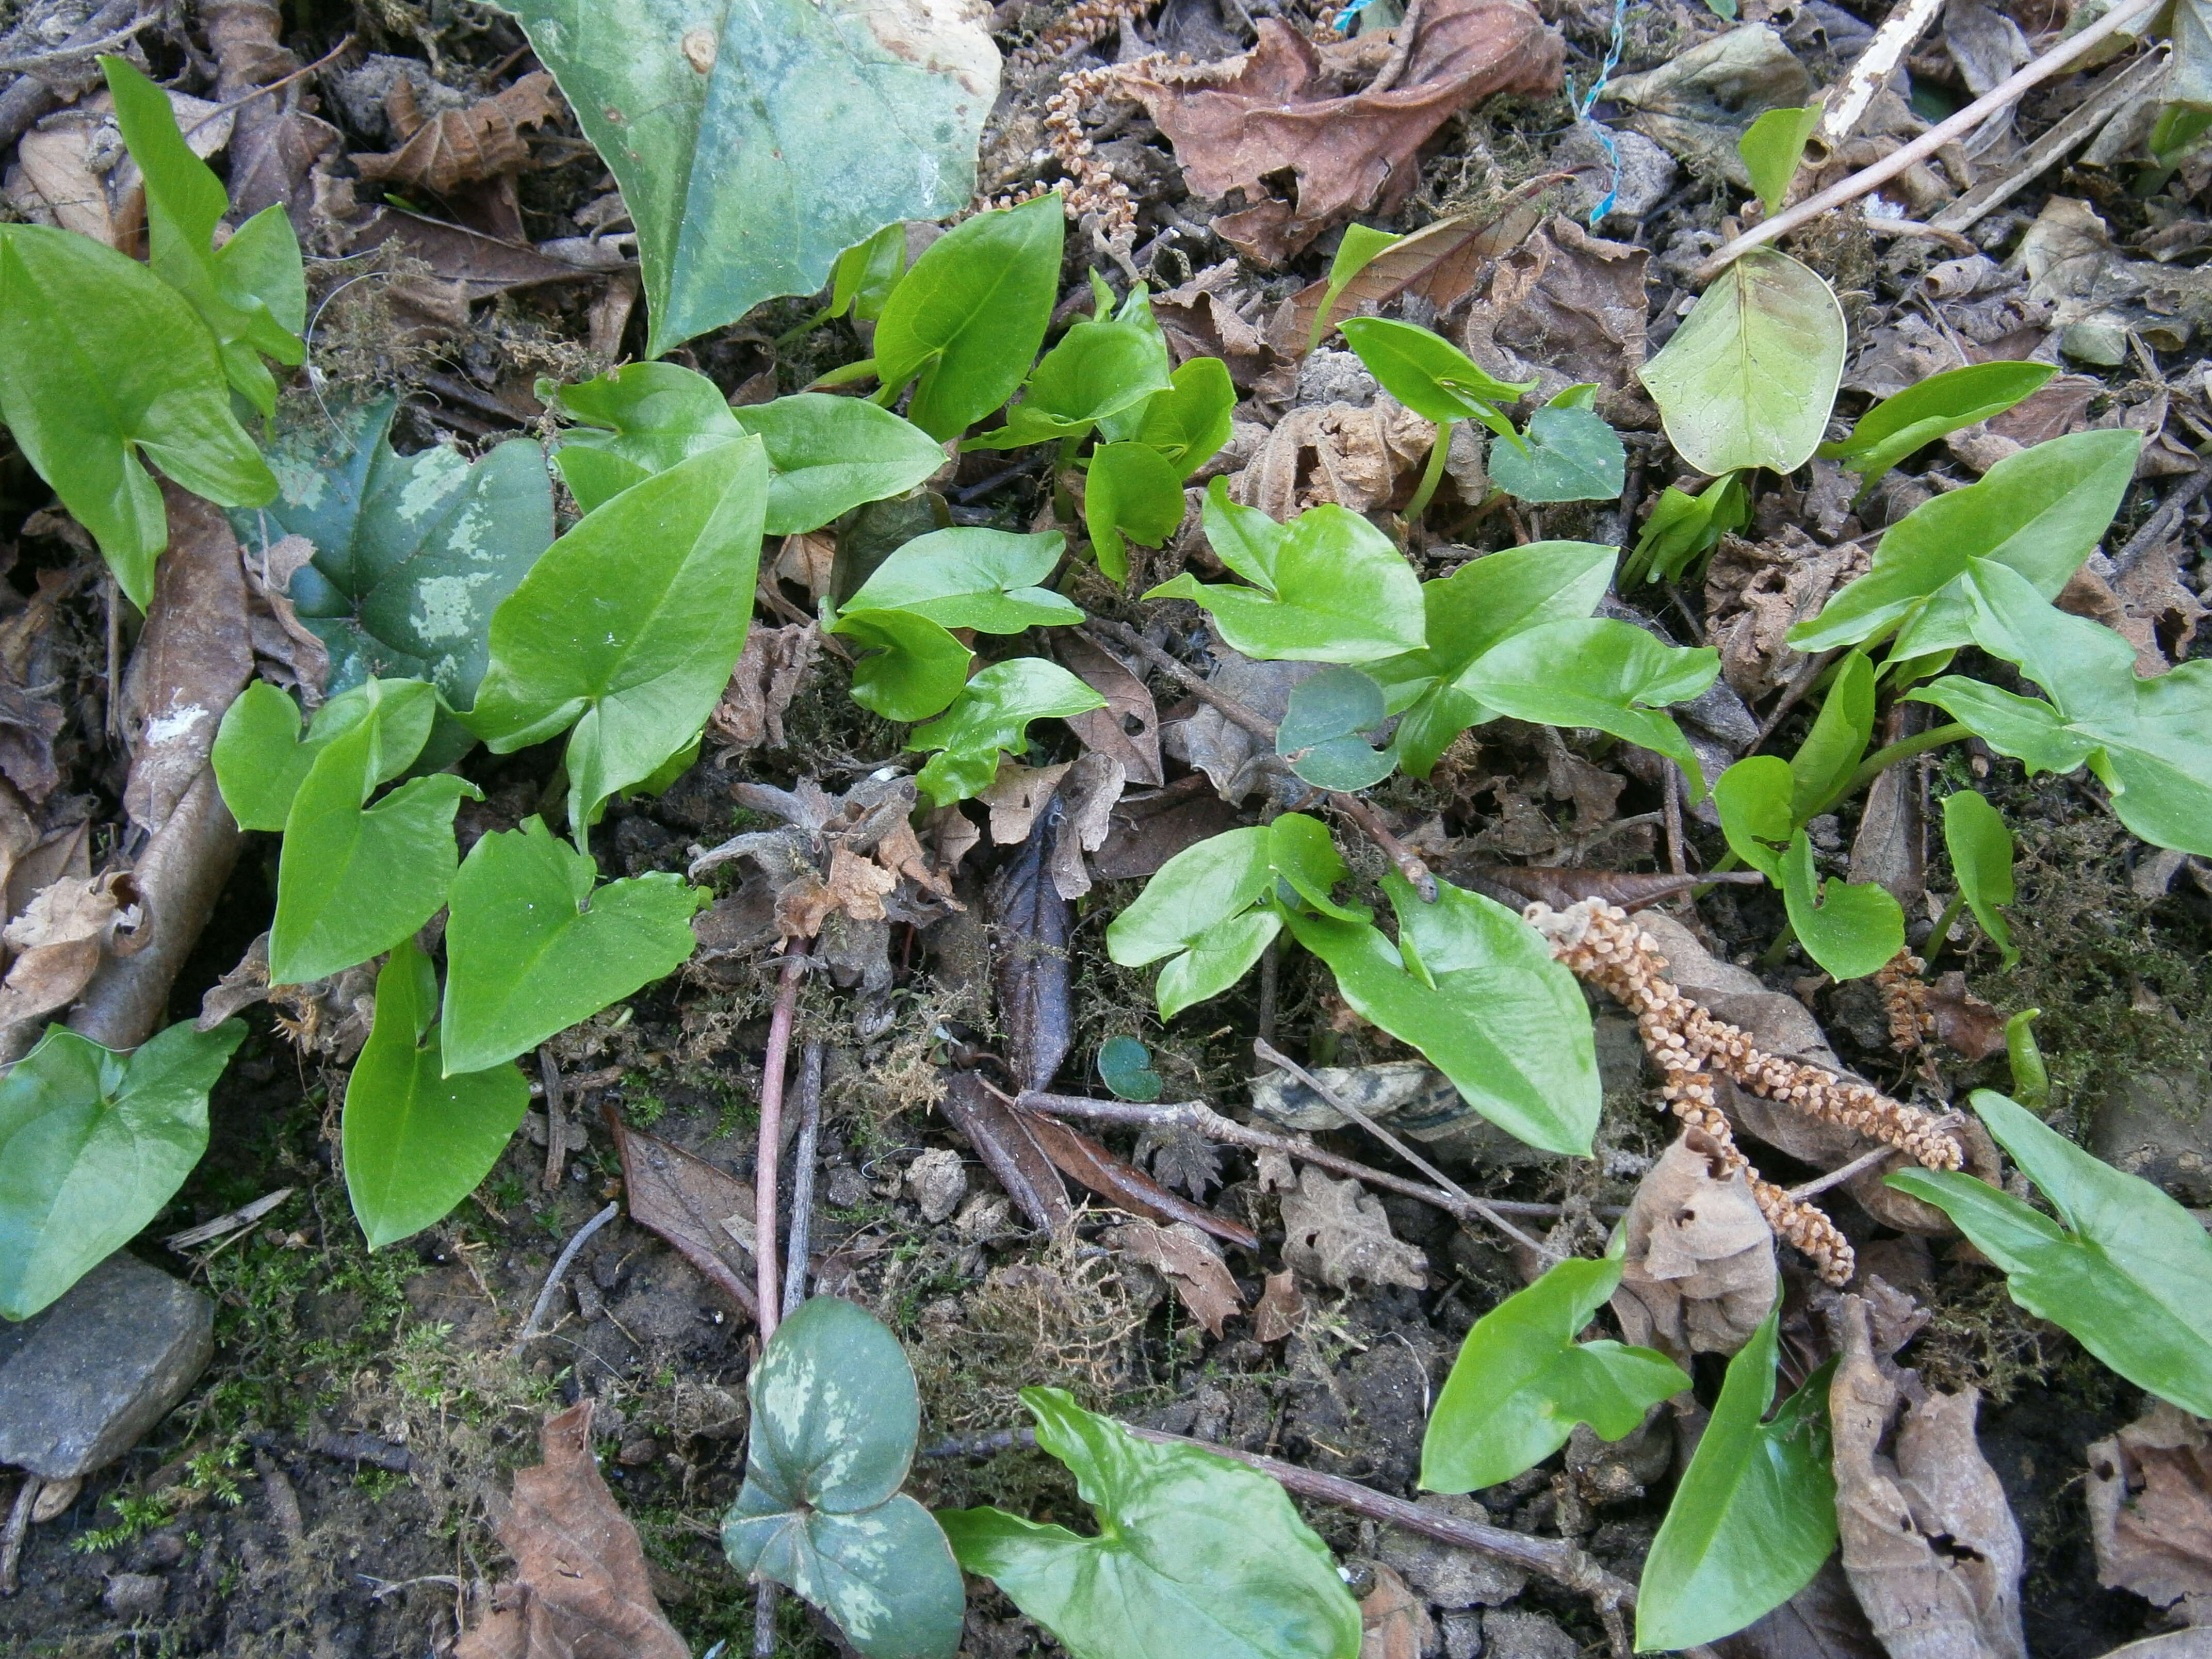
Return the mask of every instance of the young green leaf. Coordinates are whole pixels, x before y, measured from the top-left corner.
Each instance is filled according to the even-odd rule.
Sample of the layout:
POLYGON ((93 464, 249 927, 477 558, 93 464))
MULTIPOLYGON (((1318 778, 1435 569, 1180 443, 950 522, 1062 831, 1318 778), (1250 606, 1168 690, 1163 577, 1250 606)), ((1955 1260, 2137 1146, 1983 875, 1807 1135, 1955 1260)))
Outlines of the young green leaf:
POLYGON ((276 495, 276 481, 234 415, 216 342, 183 295, 136 261, 75 232, 34 225, 0 224, 0 415, 23 454, 95 540, 125 596, 143 610, 151 603, 155 562, 168 538, 165 507, 147 461, 191 492, 226 507, 258 505, 276 495))
POLYGON ((1822 437, 1842 372, 1847 345, 1846 323, 1834 294, 1819 275, 1787 256, 1764 246, 1746 252, 1716 278, 1660 352, 1644 365, 1638 374, 1660 410, 1668 436, 1687 464, 1711 477, 1755 466, 1790 472, 1810 458, 1822 437))
POLYGON ((1083 435, 1097 423, 1129 410, 1171 386, 1167 348, 1148 310, 1143 321, 1101 316, 1079 319, 1039 362, 1028 379, 1022 399, 1007 411, 1007 426, 963 443, 963 449, 1011 448, 1083 435))
POLYGON ((854 702, 886 719, 902 721, 923 720, 946 709, 965 684, 973 653, 942 625, 910 610, 848 609, 841 611, 830 631, 852 640, 862 651, 854 667, 850 694, 854 702))
POLYGON ((412 934, 442 906, 459 861, 452 826, 460 798, 483 799, 477 787, 450 774, 434 774, 404 783, 370 809, 366 803, 379 786, 409 766, 428 734, 431 689, 417 683, 381 683, 364 717, 320 746, 291 800, 280 853, 277 901, 268 946, 271 984, 304 983, 366 961, 412 934))
POLYGON ((1318 788, 1350 793, 1372 786, 1395 769, 1395 755, 1373 748, 1363 734, 1378 729, 1386 719, 1383 689, 1372 678, 1355 669, 1339 666, 1323 669, 1291 689, 1285 717, 1278 728, 1276 748, 1296 775, 1318 788))
POLYGON ((441 1221, 491 1172, 530 1103, 528 1085, 517 1067, 504 1063, 448 1077, 443 1068, 435 971, 413 939, 397 944, 377 977, 374 1024, 346 1085, 341 1127, 344 1173, 351 1206, 372 1251, 441 1221))
POLYGON ((1826 1366, 1784 1402, 1771 1421, 1763 1421, 1775 1389, 1779 1306, 1729 1363, 1712 1415, 1645 1560, 1638 1594, 1636 1645, 1639 1652, 1681 1649, 1733 1634, 1786 1601, 1809 1581, 1837 1545, 1836 1486, 1830 1467, 1826 1366))
POLYGON ((2053 365, 2001 360, 1948 370, 1921 380, 1879 402, 1858 420, 1846 440, 1821 444, 1818 454, 1839 460, 1863 477, 1863 490, 1911 453, 1952 432, 1963 429, 2004 411, 2041 387, 2057 371, 2053 365))
POLYGON ((1893 656, 1918 656, 1964 645, 1972 638, 1972 609, 1965 579, 1971 562, 1992 561, 2022 574, 2042 599, 2052 599, 2098 544, 2134 475, 2142 435, 2130 430, 2091 430, 2052 439, 1998 461, 1978 483, 1929 499, 1884 532, 1871 569, 1832 597, 1817 617, 1790 629, 1788 641, 1800 651, 1813 652, 1869 641, 1901 623, 1893 656))
POLYGON ((905 223, 896 221, 841 253, 833 269, 830 304, 826 315, 832 318, 850 314, 855 322, 872 323, 878 320, 890 295, 907 270, 908 245, 905 223))
POLYGON ((1821 883, 1815 875, 1810 841, 1802 829, 1796 830, 1780 862, 1786 912, 1801 945, 1817 964, 1839 981, 1872 975, 1905 948, 1904 917, 1897 900, 1877 883, 1848 884, 1833 878, 1821 883))
POLYGON ((2048 605, 2027 578, 2002 564, 1975 560, 1970 568, 1975 642, 1990 653, 2013 663, 2051 696, 2051 704, 2016 697, 1954 675, 1907 695, 1942 707, 2000 751, 2026 760, 2033 769, 2069 770, 2085 761, 2112 790, 2113 811, 2133 833, 2161 847, 2212 855, 2212 746, 2203 740, 2212 724, 2212 662, 2186 662, 2164 676, 2143 680, 2134 675, 2134 649, 2109 629, 2048 605))
POLYGON ((1602 1104, 1590 1016, 1574 977, 1554 960, 1542 940, 1511 909, 1442 881, 1437 902, 1424 903, 1394 872, 1382 879, 1400 921, 1397 946, 1366 922, 1287 911, 1285 921, 1299 942, 1327 962, 1353 1011, 1419 1050, 1450 1079, 1471 1108, 1528 1145, 1573 1156, 1588 1156, 1602 1104))
POLYGON ((1401 553, 1367 520, 1333 503, 1310 509, 1285 526, 1229 500, 1224 480, 1210 483, 1204 515, 1208 541, 1224 565, 1255 586, 1204 585, 1186 573, 1152 590, 1145 598, 1188 598, 1208 610, 1226 643, 1255 659, 1360 664, 1425 646, 1419 582, 1401 553))
POLYGON ((1513 634, 1475 659, 1456 678, 1455 688, 1495 714, 1551 726, 1593 727, 1674 758, 1700 795, 1705 787, 1697 757, 1674 721, 1649 709, 1693 698, 1711 684, 1718 672, 1718 655, 1713 648, 1671 647, 1634 625, 1607 617, 1546 623, 1513 634))
POLYGON ((926 1509, 899 1491, 911 1462, 921 1419, 914 1373, 896 1336, 871 1314, 838 1297, 821 1296, 805 1301, 779 1325, 747 1387, 752 1408, 744 1484, 721 1524, 725 1553, 738 1571, 780 1583, 828 1613, 863 1659, 951 1659, 961 1641, 964 1590, 947 1540, 926 1509))
POLYGON ((1741 474, 1731 472, 1717 478, 1694 497, 1670 485, 1665 488, 1647 519, 1623 572, 1624 580, 1670 580, 1680 576, 1695 560, 1717 544, 1723 535, 1747 526, 1752 518, 1741 474))
POLYGON ((1087 1538, 1058 1525, 1035 1523, 992 1508, 940 1511, 938 1516, 963 1569, 991 1578, 1013 1602, 1053 1633, 1074 1659, 1355 1659, 1361 1647, 1361 1618, 1324 1545, 1302 1522, 1281 1486, 1266 1476, 1204 1449, 1140 1441, 1111 1419, 1082 1410, 1064 1389, 1025 1387, 1020 1397, 1036 1420, 1038 1445, 1074 1471, 1079 1493, 1099 1515, 1100 1534, 1087 1538))
POLYGON ((549 739, 574 725, 566 755, 570 827, 580 836, 610 794, 648 778, 697 734, 726 684, 748 629, 761 541, 768 470, 760 441, 750 436, 701 453, 630 488, 555 542, 491 618, 489 666, 465 723, 497 754, 549 739))
POLYGON ((184 295, 212 333, 230 384, 265 416, 275 410, 277 386, 258 353, 292 367, 305 361, 306 289, 303 263, 295 232, 281 203, 247 219, 218 249, 213 240, 230 203, 223 184, 185 143, 167 94, 120 56, 99 58, 112 94, 117 126, 144 180, 151 270, 184 295))
POLYGON ((109 1050, 58 1024, 0 1082, 0 1318, 20 1322, 40 1311, 155 1218, 197 1164, 208 1143, 207 1097, 246 1029, 234 1018, 203 1034, 186 1021, 169 1027, 127 1055, 109 1050))
POLYGON ((2042 1016, 2040 1008, 2031 1008, 2015 1013, 2005 1022, 2006 1051, 2016 1101, 2032 1112, 2040 1112, 2048 1103, 2051 1090, 2049 1073, 2033 1030, 2033 1022, 2042 1016))
POLYGON ((1331 309, 1346 286, 1382 252, 1401 240, 1401 235, 1353 223, 1346 226, 1332 261, 1307 346, 1309 355, 1318 349, 1332 325, 1331 309))
POLYGON ((672 874, 653 872, 595 886, 596 862, 554 835, 534 816, 514 831, 489 833, 478 840, 452 883, 447 938, 448 969, 444 1003, 444 1075, 477 1072, 535 1048, 538 1043, 674 971, 695 949, 690 919, 712 896, 672 874))
POLYGON ((568 429, 554 458, 580 509, 586 514, 646 476, 667 470, 699 452, 736 440, 742 431, 720 390, 706 376, 676 364, 637 362, 620 366, 593 379, 562 386, 544 380, 538 385, 539 399, 579 424, 568 429))
POLYGON ((1780 846, 1788 843, 1799 823, 1792 811, 1795 783, 1790 763, 1775 756, 1749 756, 1731 764, 1713 785, 1712 798, 1729 848, 1745 865, 1765 874, 1771 884, 1780 885, 1780 846))
POLYGON ((1426 1490, 1462 1494, 1510 1480, 1565 1445, 1577 1423, 1589 1423, 1603 1440, 1616 1441, 1639 1426, 1649 1407, 1690 1387, 1690 1378, 1662 1354, 1607 1340, 1574 1340, 1619 1285, 1623 1264, 1612 1256, 1600 1261, 1566 1259, 1485 1315, 1469 1332, 1437 1401, 1423 1441, 1420 1486, 1426 1490))
POLYGON ((1790 763, 1793 783, 1790 811, 1793 825, 1806 823, 1823 809, 1854 775, 1870 739, 1875 718, 1875 673, 1863 653, 1854 651, 1839 664, 1813 727, 1790 763))
POLYGON ((1738 141, 1738 150, 1749 175, 1754 193, 1760 198, 1769 218, 1781 210, 1810 137, 1822 118, 1820 105, 1794 108, 1770 108, 1756 117, 1738 141))
POLYGON ((1591 408, 1554 404, 1534 411, 1521 444, 1501 443, 1492 446, 1488 462, 1492 482, 1509 495, 1528 502, 1552 502, 1616 499, 1623 493, 1626 451, 1618 434, 1591 408))
POLYGON ((734 425, 763 439, 770 471, 763 525, 766 534, 782 535, 817 529, 863 503, 896 495, 922 483, 946 463, 941 446, 912 423, 862 398, 801 392, 730 410, 734 425))
POLYGON ((1170 389, 1153 394, 1139 405, 1099 422, 1100 436, 1109 443, 1131 440, 1157 451, 1180 481, 1216 454, 1230 438, 1237 393, 1225 364, 1217 357, 1192 358, 1174 372, 1170 389))
POLYGON ((1535 382, 1508 382, 1497 380, 1435 332, 1394 319, 1354 318, 1341 324, 1343 337, 1386 392, 1415 413, 1440 425, 1470 417, 1515 446, 1522 440, 1498 405, 1512 402, 1534 387, 1535 382))
POLYGON ((1108 1039, 1099 1048, 1097 1062, 1100 1079, 1120 1098, 1143 1103, 1157 1102, 1164 1090, 1163 1079, 1152 1067, 1150 1053, 1143 1043, 1133 1036, 1119 1036, 1108 1039))
MULTIPOLYGON (((2014 842, 2001 814, 1978 792, 1961 788, 1943 799, 1943 835, 1960 891, 1983 929, 2001 949, 2004 970, 2010 971, 2021 955, 2012 941, 2009 927, 1997 907, 2014 902, 2014 842)), ((1940 949, 1941 940, 1930 943, 1940 949)))
MULTIPOLYGON (((240 829, 282 832, 298 789, 318 756, 331 740, 371 714, 380 702, 400 689, 395 683, 370 681, 330 700, 319 709, 303 737, 300 709, 290 696, 266 682, 256 680, 235 698, 223 717, 213 747, 212 762, 225 802, 240 829)), ((430 730, 432 698, 415 697, 405 712, 380 734, 379 741, 391 751, 408 747, 409 761, 419 752, 430 730)), ((404 759, 393 765, 392 775, 410 763, 404 759)))
POLYGON ((963 628, 998 635, 1019 633, 1030 627, 1073 624, 1084 620, 1084 611, 1072 601, 1037 585, 1050 576, 1065 549, 1065 538, 1057 532, 1021 534, 984 527, 952 527, 923 534, 896 549, 848 601, 849 610, 901 610, 926 617, 946 629, 963 628))
POLYGON ((930 246, 892 293, 877 327, 876 360, 882 385, 890 392, 920 376, 908 407, 908 419, 939 441, 953 437, 1006 401, 1023 380, 1047 329, 1057 293, 1064 225, 1063 204, 1056 192, 1008 210, 984 212, 965 221, 930 246))
POLYGON ((539 60, 555 76, 586 136, 612 171, 635 226, 648 314, 647 356, 737 319, 767 298, 818 291, 841 252, 896 221, 935 219, 963 210, 974 195, 976 143, 1000 85, 998 57, 983 29, 949 14, 920 14, 904 27, 860 0, 777 0, 738 12, 689 3, 658 8, 596 5, 579 0, 526 0, 514 10, 539 60))
POLYGON ((996 776, 1000 750, 1024 750, 1028 723, 1040 718, 1060 718, 1106 706, 1103 697, 1066 669, 1037 657, 1018 657, 988 666, 972 677, 946 712, 910 732, 908 747, 920 752, 939 751, 922 768, 916 781, 935 805, 942 807, 977 794, 996 776))
MULTIPOLYGON (((453 707, 465 707, 475 695, 487 663, 489 618, 554 539, 552 493, 538 445, 526 439, 509 439, 472 464, 457 449, 435 446, 403 458, 388 443, 398 400, 386 398, 372 405, 343 407, 285 430, 270 448, 279 495, 267 507, 231 515, 244 546, 260 557, 284 535, 301 535, 314 544, 313 557, 291 578, 289 592, 300 617, 330 651, 332 695, 374 678, 427 678, 453 707)), ((438 759, 453 758, 459 748, 441 742, 438 759)))
POLYGON ((1908 1169, 1888 1176, 1887 1184, 1940 1208, 1960 1227, 1972 1244, 2007 1274, 2010 1296, 2024 1310, 2065 1328, 2101 1361, 2135 1384, 2197 1415, 2212 1415, 2212 1236, 2160 1187, 2096 1159, 2001 1093, 1976 1090, 1971 1102, 1989 1131, 2051 1206, 2057 1219, 1965 1173, 1908 1169))
POLYGON ((1084 495, 1085 525, 1101 571, 1113 580, 1127 580, 1127 544, 1131 538, 1144 545, 1160 545, 1182 526, 1186 501, 1176 467, 1158 449, 1139 441, 1100 444, 1091 455, 1084 495))

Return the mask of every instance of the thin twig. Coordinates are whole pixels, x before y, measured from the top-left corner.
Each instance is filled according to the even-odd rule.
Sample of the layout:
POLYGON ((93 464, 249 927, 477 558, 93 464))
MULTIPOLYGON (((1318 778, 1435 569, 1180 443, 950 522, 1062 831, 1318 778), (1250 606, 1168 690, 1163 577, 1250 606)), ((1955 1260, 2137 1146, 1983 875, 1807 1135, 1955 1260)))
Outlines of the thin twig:
POLYGON ((1390 860, 1402 878, 1414 889, 1424 902, 1434 903, 1439 896, 1437 879, 1424 861, 1385 827, 1370 803, 1352 793, 1330 792, 1329 801, 1365 834, 1390 860))
POLYGON ((1409 64, 1422 18, 1424 0, 1408 0, 1401 21, 1395 28, 1390 54, 1360 95, 1366 96, 1387 92, 1395 86, 1409 64))
POLYGON ((558 1063, 550 1043, 540 1046, 538 1055, 543 1086, 547 1137, 546 1155, 541 1185, 548 1192, 560 1190, 566 1163, 567 1118, 564 1091, 558 1063))
POLYGON ((1826 212, 1863 197, 1978 126, 1985 118, 2012 104, 2030 89, 2080 60, 2102 41, 2154 11, 2165 0, 2122 0, 2112 11, 2043 56, 2033 60, 1987 93, 1887 157, 1748 230, 1719 249, 1692 273, 1692 286, 1702 287, 1745 252, 1774 240, 1826 212))
POLYGON ((258 87, 232 100, 216 106, 182 134, 188 141, 204 127, 223 116, 271 94, 281 91, 330 65, 354 45, 354 35, 348 33, 329 52, 318 59, 274 81, 258 87))
POLYGON ((2212 486, 2212 459, 2207 459, 2189 477, 2170 491, 2153 514, 2112 559, 2117 574, 2124 575, 2143 556, 2174 535, 2189 507, 2212 486))
POLYGON ((1560 1260, 1563 1253, 1522 1231, 1487 1201, 1473 1195, 1337 1091, 1261 1038, 1253 1043, 1255 1057, 1297 1079, 1334 1109, 1359 1125, 1480 1216, 1522 1247, 1547 1260, 1560 1260))
POLYGON ((803 942, 785 958, 776 1000, 771 1017, 763 1078, 755 1175, 757 1199, 756 1224, 757 1295, 762 1343, 772 1337, 781 1314, 781 1285, 778 1266, 778 1166, 783 1095, 791 1035, 800 981, 805 969, 810 942, 803 942))
POLYGON ((800 1121, 793 1153, 792 1210, 784 1279, 782 1312, 787 1317, 805 1298, 811 1245, 811 1226, 820 1126, 823 1046, 819 1039, 811 1038, 803 1045, 799 1090, 800 1121))
MULTIPOLYGON (((1837 1169, 1788 1191, 1789 1198, 1802 1202, 1845 1182, 1864 1170, 1893 1156, 1908 1157, 1894 1146, 1885 1144, 1875 1147, 1837 1169)), ((1937 1120, 1937 1127, 1954 1127, 1963 1121, 1960 1114, 1951 1113, 1937 1120)))
POLYGON ((582 1247, 603 1227, 620 1212, 619 1203, 610 1202, 580 1229, 559 1255, 539 1294, 531 1313, 514 1346, 516 1352, 539 1335, 541 1322, 550 1309, 555 1292, 582 1247))
POLYGON ((1678 763, 1663 757, 1662 782, 1663 823, 1671 872, 1684 876, 1688 875, 1682 806, 1682 791, 1686 782, 1678 763))
POLYGON ((161 19, 158 12, 143 16, 125 27, 104 38, 76 45, 64 45, 48 51, 0 61, 0 75, 39 75, 45 70, 62 68, 128 45, 138 33, 161 19))

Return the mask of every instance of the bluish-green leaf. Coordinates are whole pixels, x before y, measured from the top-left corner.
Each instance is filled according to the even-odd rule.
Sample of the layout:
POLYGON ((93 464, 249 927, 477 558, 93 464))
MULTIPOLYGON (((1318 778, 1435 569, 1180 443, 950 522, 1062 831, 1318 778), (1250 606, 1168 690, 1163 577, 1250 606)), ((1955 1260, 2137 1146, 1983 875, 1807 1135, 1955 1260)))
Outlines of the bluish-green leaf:
POLYGON ((1502 442, 1492 445, 1487 462, 1492 482, 1509 495, 1523 501, 1540 503, 1619 499, 1625 483, 1626 450, 1619 434, 1592 409, 1573 406, 1549 406, 1534 411, 1520 445, 1502 442))
POLYGON ((1816 878, 1809 838, 1799 828, 1779 862, 1787 915, 1804 950, 1824 969, 1839 981, 1870 975, 1905 948, 1904 916, 1897 900, 1877 883, 1848 884, 1837 878, 1821 882, 1816 878))
POLYGON ((980 793, 997 774, 1000 750, 1024 750, 1028 723, 1042 718, 1060 718, 1106 706, 1099 693, 1059 665, 1033 657, 1016 657, 976 672, 945 713, 910 733, 908 747, 921 752, 938 751, 919 773, 917 781, 936 805, 942 806, 980 793))
POLYGON ((1318 788, 1350 792, 1371 787, 1395 769, 1394 753, 1373 748, 1364 734, 1381 727, 1386 716, 1383 690, 1374 679, 1353 668, 1338 666, 1325 668, 1292 688, 1275 746, 1296 775, 1318 788))
POLYGON ((1123 1099, 1144 1103, 1158 1101, 1164 1085, 1158 1073, 1152 1068, 1150 1052, 1141 1042, 1128 1036, 1115 1036, 1101 1045, 1096 1062, 1100 1079, 1113 1093, 1123 1099))
MULTIPOLYGON (((1961 893, 1983 929, 2001 949, 2004 970, 2009 971, 2019 962, 2021 953, 2013 943, 2008 925, 1997 907, 2014 902, 2014 841, 2000 813, 1978 792, 1963 788, 1944 798, 1943 831, 1947 850, 1961 893)), ((1943 941, 1933 940, 1930 956, 1943 941)))

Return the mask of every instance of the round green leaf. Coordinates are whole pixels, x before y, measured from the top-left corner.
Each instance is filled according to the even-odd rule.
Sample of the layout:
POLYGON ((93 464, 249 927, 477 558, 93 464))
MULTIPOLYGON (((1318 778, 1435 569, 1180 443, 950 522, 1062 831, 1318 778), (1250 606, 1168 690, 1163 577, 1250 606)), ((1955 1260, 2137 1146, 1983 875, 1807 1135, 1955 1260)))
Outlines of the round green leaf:
POLYGON ((1548 407, 1536 410, 1519 443, 1502 440, 1491 447, 1487 463, 1493 483, 1512 496, 1532 503, 1618 499, 1625 483, 1626 448, 1617 432, 1593 410, 1577 407, 1548 407))
POLYGON ((1872 975, 1905 948, 1904 915, 1897 900, 1876 883, 1850 884, 1832 879, 1821 884, 1815 877, 1809 840, 1802 829, 1796 830, 1779 862, 1787 913, 1802 946, 1821 968, 1840 981, 1872 975))
POLYGON ((1144 1044, 1134 1037, 1117 1035, 1101 1045, 1097 1061, 1100 1079, 1120 1098, 1144 1103, 1157 1101, 1163 1091, 1162 1079, 1151 1067, 1151 1054, 1144 1044))
POLYGON ((855 702, 891 720, 920 721, 941 712, 962 692, 973 653, 939 623, 915 611, 902 610, 846 610, 841 612, 829 631, 853 639, 863 650, 854 668, 850 694, 855 702))

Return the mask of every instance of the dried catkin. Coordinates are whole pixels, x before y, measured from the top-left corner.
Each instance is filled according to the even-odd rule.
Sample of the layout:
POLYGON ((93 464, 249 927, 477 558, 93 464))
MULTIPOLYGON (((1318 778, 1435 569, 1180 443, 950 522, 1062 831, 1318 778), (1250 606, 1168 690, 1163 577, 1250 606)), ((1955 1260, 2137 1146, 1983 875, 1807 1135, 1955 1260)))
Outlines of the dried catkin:
POLYGON ((1911 1053, 1935 1031, 1936 1021, 1929 1002, 1929 988, 1921 976, 1927 964, 1908 949, 1903 949, 1874 975, 1874 981, 1884 1005, 1893 1046, 1900 1054, 1911 1053))

